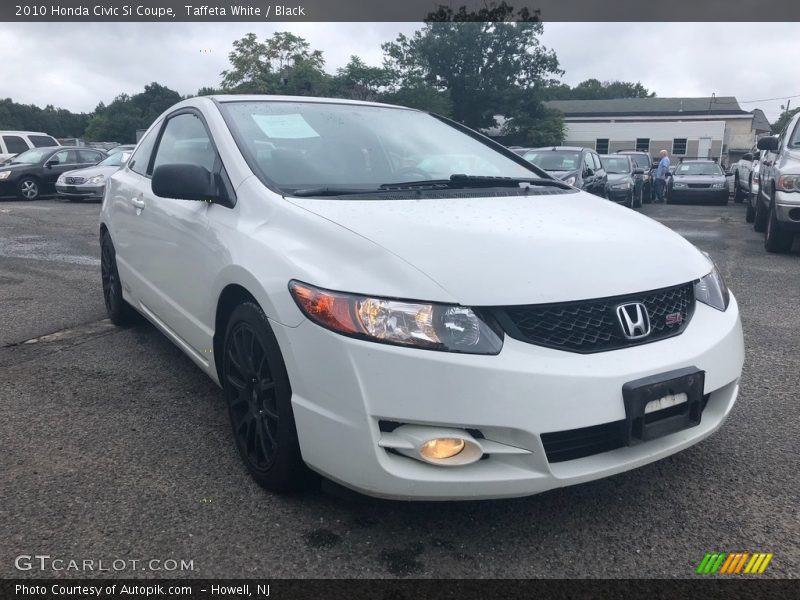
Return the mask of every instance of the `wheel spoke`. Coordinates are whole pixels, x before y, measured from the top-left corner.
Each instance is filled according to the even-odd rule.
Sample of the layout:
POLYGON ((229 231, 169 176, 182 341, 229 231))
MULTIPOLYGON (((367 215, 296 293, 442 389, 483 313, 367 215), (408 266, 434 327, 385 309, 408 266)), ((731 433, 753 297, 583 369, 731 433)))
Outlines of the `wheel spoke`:
POLYGON ((231 373, 229 372, 226 379, 240 393, 246 389, 245 383, 240 379, 231 373))

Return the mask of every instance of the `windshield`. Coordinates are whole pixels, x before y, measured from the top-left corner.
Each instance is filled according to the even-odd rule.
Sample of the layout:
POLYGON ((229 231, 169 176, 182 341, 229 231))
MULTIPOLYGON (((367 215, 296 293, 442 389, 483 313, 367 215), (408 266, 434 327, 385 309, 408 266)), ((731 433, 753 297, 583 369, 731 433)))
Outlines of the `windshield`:
POLYGON ((579 152, 569 151, 562 151, 545 150, 541 151, 532 151, 525 154, 524 158, 533 164, 547 171, 571 171, 579 169, 581 158, 579 152))
POLYGON ((706 162, 700 163, 682 163, 676 168, 675 173, 677 175, 706 175, 708 176, 723 175, 723 171, 721 169, 716 163, 706 162))
POLYGON ((648 169, 650 168, 652 163, 651 159, 647 156, 643 154, 628 154, 627 156, 632 160, 634 164, 637 168, 648 169))
POLYGON ((601 164, 608 174, 613 174, 630 173, 632 170, 628 158, 623 156, 609 157, 611 156, 601 156, 601 164))
POLYGON ((790 147, 800 147, 800 122, 799 120, 797 126, 796 124, 793 136, 789 144, 790 147))
POLYGON ((46 156, 47 156, 52 152, 38 149, 31 149, 12 158, 11 164, 36 164, 42 162, 46 156))
POLYGON ((112 155, 100 162, 97 166, 120 166, 126 163, 131 154, 131 151, 123 151, 112 155))
POLYGON ((285 191, 331 186, 369 189, 385 184, 394 184, 434 179, 446 179, 455 174, 510 177, 537 177, 534 172, 427 113, 397 108, 325 103, 269 101, 225 102, 220 106, 243 152, 247 155, 261 181, 272 181, 285 191))

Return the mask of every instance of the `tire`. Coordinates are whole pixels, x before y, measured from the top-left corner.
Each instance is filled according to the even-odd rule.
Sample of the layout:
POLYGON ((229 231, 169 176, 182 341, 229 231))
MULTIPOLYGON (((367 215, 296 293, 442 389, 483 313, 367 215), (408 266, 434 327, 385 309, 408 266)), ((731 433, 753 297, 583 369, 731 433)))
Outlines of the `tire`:
POLYGON ((36 200, 40 197, 41 191, 41 184, 38 179, 31 177, 23 177, 17 184, 16 192, 17 196, 20 200, 36 200))
POLYGON ((114 247, 109 234, 104 230, 101 234, 101 276, 104 300, 107 312, 110 319, 115 325, 120 326, 132 325, 141 321, 141 316, 123 297, 120 277, 118 272, 114 247))
POLYGON ((228 406, 233 436, 238 451, 250 475, 261 486, 273 492, 287 492, 299 490, 310 480, 310 472, 302 460, 291 403, 291 387, 279 346, 265 314, 256 303, 248 301, 237 306, 230 315, 226 328, 223 349, 223 388, 228 406))
POLYGON ((734 181, 734 188, 733 199, 735 203, 740 203, 744 201, 745 197, 744 191, 741 189, 739 179, 737 174, 734 181))
POLYGON ((745 219, 747 223, 753 223, 755 219, 755 209, 753 205, 752 200, 748 198, 747 202, 746 209, 745 219))
POLYGON ((637 208, 641 208, 643 203, 643 195, 644 191, 643 192, 643 186, 639 191, 638 197, 636 197, 632 198, 632 202, 631 207, 635 209, 637 208))
POLYGON ((756 205, 754 209, 754 218, 753 225, 754 231, 761 233, 765 232, 767 226, 768 212, 759 196, 756 199, 756 205))
POLYGON ((773 198, 769 209, 765 234, 765 240, 764 245, 766 250, 771 253, 787 253, 792 249, 794 235, 793 232, 781 230, 777 217, 775 204, 773 198))

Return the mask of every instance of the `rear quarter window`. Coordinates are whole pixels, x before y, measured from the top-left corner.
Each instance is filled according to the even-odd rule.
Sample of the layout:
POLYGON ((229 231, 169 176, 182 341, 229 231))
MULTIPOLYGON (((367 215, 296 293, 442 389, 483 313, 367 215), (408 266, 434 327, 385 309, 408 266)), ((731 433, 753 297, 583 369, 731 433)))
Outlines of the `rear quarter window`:
POLYGON ((60 144, 53 138, 49 136, 31 135, 27 137, 33 145, 33 146, 37 148, 42 147, 46 147, 59 146, 60 144))
POLYGON ((3 136, 3 140, 7 153, 14 154, 18 154, 25 151, 29 149, 28 145, 21 136, 3 136))

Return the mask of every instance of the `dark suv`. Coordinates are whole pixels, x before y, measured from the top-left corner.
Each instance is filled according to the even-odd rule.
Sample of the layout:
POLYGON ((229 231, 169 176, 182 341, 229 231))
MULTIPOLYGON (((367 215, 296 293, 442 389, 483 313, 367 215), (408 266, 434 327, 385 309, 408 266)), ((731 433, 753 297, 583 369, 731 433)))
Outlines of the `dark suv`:
POLYGON ((631 159, 636 169, 640 169, 644 172, 638 176, 640 183, 637 182, 641 189, 642 202, 650 202, 654 199, 655 191, 652 181, 652 175, 653 161, 649 153, 643 151, 633 150, 620 150, 615 153, 620 154, 628 155, 631 159))
POLYGON ((570 185, 602 197, 606 197, 607 187, 607 176, 598 154, 593 150, 588 148, 561 146, 551 146, 553 147, 532 148, 522 155, 528 161, 570 185))

